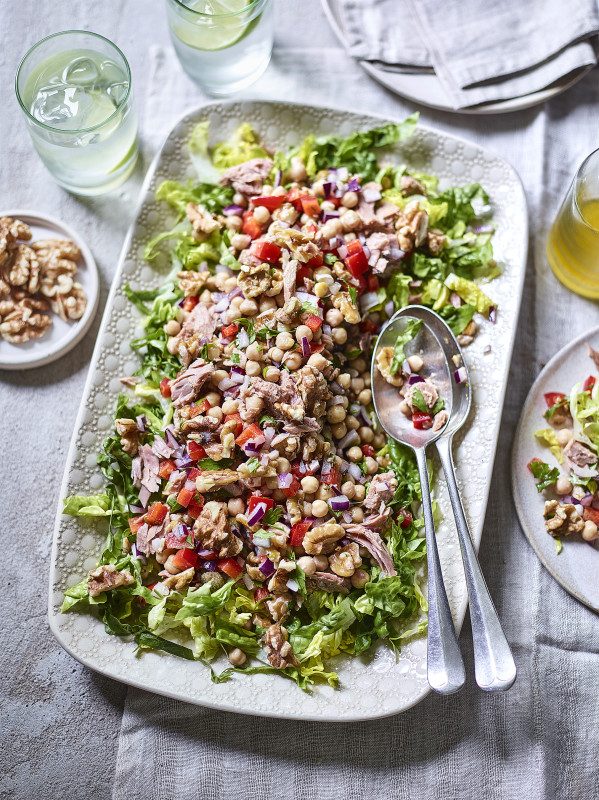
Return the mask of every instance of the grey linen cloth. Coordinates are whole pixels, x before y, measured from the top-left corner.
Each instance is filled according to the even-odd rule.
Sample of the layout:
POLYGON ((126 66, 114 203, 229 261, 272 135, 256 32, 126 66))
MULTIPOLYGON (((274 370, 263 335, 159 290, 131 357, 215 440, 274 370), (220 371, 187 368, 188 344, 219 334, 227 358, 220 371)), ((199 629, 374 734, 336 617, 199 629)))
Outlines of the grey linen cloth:
MULTIPOLYGON (((431 124, 499 151, 516 165, 528 190, 537 239, 532 241, 529 267, 480 555, 484 572, 520 670, 514 687, 507 694, 487 695, 474 685, 471 631, 467 619, 460 640, 470 678, 461 692, 448 698, 432 695, 408 712, 386 719, 343 725, 256 718, 204 709, 129 688, 122 720, 112 800, 391 800, 593 800, 599 797, 597 742, 599 663, 598 617, 566 594, 541 565, 519 529, 511 499, 509 462, 512 436, 527 391, 543 362, 568 340, 593 324, 598 315, 594 303, 573 296, 558 284, 545 262, 544 243, 547 229, 578 163, 596 144, 593 124, 599 99, 599 87, 589 77, 546 108, 495 119, 491 130, 477 120, 449 120, 445 114, 435 117, 431 124)), ((399 120, 413 109, 390 95, 335 49, 288 49, 276 51, 272 66, 252 92, 254 98, 292 100, 385 113, 399 120)), ((174 118, 188 106, 191 87, 169 50, 154 48, 150 53, 151 69, 142 130, 145 142, 156 146, 174 118)), ((339 703, 349 702, 340 690, 339 703)))
POLYGON ((599 30, 599 16, 596 0, 519 0, 444 0, 340 0, 348 38, 348 49, 351 55, 377 63, 385 69, 404 71, 420 71, 432 66, 455 109, 526 95, 545 88, 575 71, 596 64, 595 38, 599 30))

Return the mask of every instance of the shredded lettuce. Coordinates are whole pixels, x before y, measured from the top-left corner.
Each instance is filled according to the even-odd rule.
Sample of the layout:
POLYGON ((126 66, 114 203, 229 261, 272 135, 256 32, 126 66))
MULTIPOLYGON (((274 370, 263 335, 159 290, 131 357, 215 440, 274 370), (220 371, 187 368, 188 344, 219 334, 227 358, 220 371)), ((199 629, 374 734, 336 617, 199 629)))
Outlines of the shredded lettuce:
POLYGON ((552 454, 560 464, 563 463, 563 457, 561 448, 558 442, 556 432, 550 428, 545 428, 535 432, 534 435, 541 443, 549 447, 552 454))
POLYGON ((416 337, 422 323, 421 319, 417 319, 408 321, 402 333, 398 334, 393 350, 393 358, 390 367, 390 372, 393 376, 401 369, 402 365, 406 358, 405 351, 405 346, 416 337))
POLYGON ((589 446, 597 452, 599 448, 599 382, 594 385, 591 392, 581 390, 580 382, 572 388, 570 395, 570 411, 573 421, 573 426, 575 437, 589 446))
POLYGON ((494 302, 473 282, 452 273, 445 278, 445 285, 451 290, 455 292, 467 303, 475 307, 476 311, 488 317, 490 309, 495 306, 494 302))
POLYGON ((73 495, 64 499, 64 504, 63 513, 71 516, 88 517, 99 517, 110 516, 110 498, 105 494, 87 496, 81 495, 73 495))
POLYGON ((249 123, 242 123, 237 129, 229 141, 217 144, 213 149, 212 158, 215 168, 221 172, 230 167, 235 166, 253 158, 268 157, 269 155, 268 151, 259 145, 256 134, 249 123))

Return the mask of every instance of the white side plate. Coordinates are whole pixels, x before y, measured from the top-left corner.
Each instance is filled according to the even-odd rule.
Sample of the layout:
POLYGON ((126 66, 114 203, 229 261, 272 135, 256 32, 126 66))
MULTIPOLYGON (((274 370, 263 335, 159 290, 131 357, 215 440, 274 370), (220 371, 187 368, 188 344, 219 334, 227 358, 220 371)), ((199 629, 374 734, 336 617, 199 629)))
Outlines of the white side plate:
POLYGON ((548 426, 542 415, 547 407, 543 397, 544 393, 557 391, 567 394, 575 383, 584 381, 588 375, 597 372, 588 354, 587 343, 599 350, 599 327, 595 327, 568 344, 549 361, 536 380, 529 392, 523 408, 515 435, 512 454, 512 488, 515 505, 524 532, 542 563, 563 588, 580 601, 595 611, 599 611, 599 539, 591 544, 576 536, 564 537, 562 553, 557 554, 555 541, 545 530, 543 514, 545 495, 537 492, 534 479, 527 467, 532 458, 538 457, 552 465, 558 466, 549 450, 535 439, 534 432, 548 426))
POLYGON ((53 324, 42 337, 20 344, 11 344, 0 337, 0 369, 20 370, 43 366, 56 360, 72 349, 83 337, 89 328, 97 310, 99 298, 99 282, 97 268, 91 252, 82 238, 62 222, 48 215, 38 212, 18 209, 0 212, 0 217, 8 217, 20 219, 29 225, 32 231, 34 241, 44 238, 66 238, 77 244, 82 254, 82 259, 78 264, 76 279, 83 286, 87 299, 87 305, 83 317, 75 322, 65 322, 57 315, 50 312, 53 324))
MULTIPOLYGON (((210 707, 256 715, 332 721, 361 720, 389 715, 407 709, 427 695, 429 688, 426 679, 426 639, 422 637, 407 643, 397 661, 391 649, 381 645, 366 658, 343 658, 336 660, 342 688, 318 687, 308 695, 286 679, 271 675, 235 676, 230 682, 214 685, 205 666, 152 652, 136 657, 133 644, 105 634, 101 623, 88 616, 59 613, 64 589, 80 581, 86 570, 94 568, 103 538, 94 524, 62 516, 58 511, 52 555, 49 615, 51 628, 61 644, 79 661, 109 676, 147 690, 210 707)), ((105 482, 95 463, 95 454, 113 424, 113 410, 121 385, 118 378, 136 371, 139 362, 127 343, 134 337, 139 317, 123 292, 126 282, 144 290, 160 285, 168 268, 143 262, 144 246, 151 237, 172 224, 174 218, 153 195, 162 179, 186 180, 195 176, 185 146, 194 124, 210 119, 210 144, 226 139, 242 121, 249 121, 268 145, 281 148, 299 143, 307 133, 345 135, 388 122, 383 118, 303 105, 262 102, 218 102, 185 114, 173 127, 146 178, 134 222, 127 236, 100 330, 68 459, 61 496, 99 492, 105 482)), ((480 541, 525 270, 527 245, 527 209, 523 190, 516 172, 498 156, 460 139, 421 127, 409 141, 392 147, 386 161, 406 164, 441 177, 441 188, 480 180, 491 196, 498 231, 494 241, 497 260, 505 264, 505 273, 486 288, 499 307, 497 324, 484 323, 482 332, 465 352, 473 383, 473 413, 455 446, 456 472, 476 546, 480 541), (483 353, 489 343, 492 352, 483 353)), ((460 555, 444 481, 436 480, 436 491, 445 522, 439 526, 438 540, 449 599, 457 624, 461 627, 466 607, 466 592, 460 555)))

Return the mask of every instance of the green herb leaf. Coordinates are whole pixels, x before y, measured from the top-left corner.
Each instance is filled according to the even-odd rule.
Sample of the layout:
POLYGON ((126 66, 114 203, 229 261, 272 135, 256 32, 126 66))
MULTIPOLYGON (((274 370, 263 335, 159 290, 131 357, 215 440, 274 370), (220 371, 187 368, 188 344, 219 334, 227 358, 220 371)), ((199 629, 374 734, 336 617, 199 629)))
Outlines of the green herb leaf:
POLYGON ((530 462, 529 467, 534 477, 537 481, 537 490, 539 493, 556 482, 560 474, 558 467, 550 467, 547 463, 534 460, 530 462))
POLYGON ((405 346, 416 337, 422 323, 421 319, 409 320, 402 333, 399 334, 394 345, 394 353, 390 368, 391 375, 394 375, 401 370, 402 365, 406 358, 405 351, 405 346))

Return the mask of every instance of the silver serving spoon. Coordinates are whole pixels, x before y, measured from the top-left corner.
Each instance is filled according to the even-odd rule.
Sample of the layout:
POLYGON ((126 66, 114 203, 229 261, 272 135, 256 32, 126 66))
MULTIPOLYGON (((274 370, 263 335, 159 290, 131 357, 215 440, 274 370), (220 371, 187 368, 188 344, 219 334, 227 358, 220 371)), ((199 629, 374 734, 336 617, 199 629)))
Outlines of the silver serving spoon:
MULTIPOLYGON (((412 422, 398 410, 400 399, 397 387, 392 386, 383 378, 376 365, 377 356, 383 348, 393 348, 399 334, 403 332, 410 320, 409 316, 402 316, 391 320, 382 330, 376 344, 371 368, 373 397, 376 412, 385 431, 393 438, 412 449, 416 457, 420 478, 427 550, 428 578, 428 603, 427 674, 429 685, 440 694, 450 694, 460 689, 465 681, 465 670, 444 585, 436 540, 426 460, 426 447, 441 435, 443 431, 421 430, 414 428, 412 422)), ((442 346, 436 337, 426 325, 422 325, 417 336, 418 345, 428 355, 421 374, 425 377, 434 375, 441 396, 448 399, 452 397, 451 377, 442 346)))
POLYGON ((441 318, 427 307, 412 306, 397 313, 393 319, 415 317, 421 319, 426 327, 432 331, 443 349, 450 373, 450 393, 446 397, 446 403, 451 396, 451 402, 448 422, 435 442, 446 477, 450 499, 454 513, 463 561, 469 598, 474 650, 476 682, 484 691, 500 691, 509 689, 516 679, 516 668, 513 657, 490 596, 476 556, 463 510, 455 477, 451 447, 453 436, 467 419, 471 405, 471 394, 469 374, 458 344, 452 332, 441 318), (461 368, 461 379, 459 383, 451 377, 461 368))

